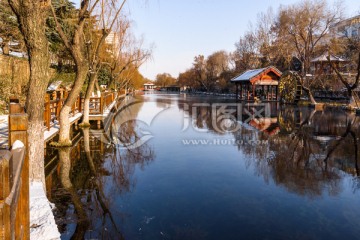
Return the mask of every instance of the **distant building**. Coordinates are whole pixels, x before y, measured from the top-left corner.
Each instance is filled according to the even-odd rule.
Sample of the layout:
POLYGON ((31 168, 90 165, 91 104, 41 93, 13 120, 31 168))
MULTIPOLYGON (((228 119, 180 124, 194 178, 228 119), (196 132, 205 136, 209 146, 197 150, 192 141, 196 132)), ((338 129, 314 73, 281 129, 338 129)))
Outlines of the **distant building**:
POLYGON ((175 85, 169 85, 171 86, 167 86, 160 89, 164 91, 175 92, 180 92, 180 87, 175 85))
POLYGON ((330 34, 334 37, 340 38, 345 37, 351 38, 360 36, 360 15, 354 17, 343 20, 335 24, 330 27, 330 34))
POLYGON ((119 33, 113 31, 112 30, 106 38, 105 37, 105 42, 108 46, 109 48, 108 47, 107 51, 115 56, 116 56, 120 53, 118 51, 120 47, 120 38, 119 33))
POLYGON ((144 91, 152 91, 156 88, 155 84, 151 82, 148 82, 144 84, 144 91))

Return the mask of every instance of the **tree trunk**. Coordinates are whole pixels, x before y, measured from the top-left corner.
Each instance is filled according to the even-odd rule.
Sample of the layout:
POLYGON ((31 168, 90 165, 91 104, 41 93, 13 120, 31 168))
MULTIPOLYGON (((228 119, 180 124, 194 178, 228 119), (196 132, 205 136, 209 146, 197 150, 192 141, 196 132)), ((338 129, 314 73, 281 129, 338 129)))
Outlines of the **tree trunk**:
MULTIPOLYGON (((28 133, 29 147, 30 171, 30 178, 33 180, 41 180, 45 185, 44 158, 44 104, 45 94, 49 79, 49 57, 47 48, 44 51, 29 53, 30 65, 30 82, 26 105, 27 112, 29 116, 29 129, 28 133)), ((43 44, 47 46, 47 39, 45 38, 43 44)))
POLYGON ((316 104, 317 104, 316 100, 315 100, 311 91, 310 88, 306 87, 305 86, 304 82, 302 77, 300 77, 300 83, 302 88, 307 94, 308 95, 311 102, 311 103, 315 105, 316 104))
POLYGON ((88 84, 85 96, 83 110, 84 108, 83 115, 82 125, 85 127, 90 125, 89 120, 89 107, 90 99, 94 89, 94 85, 96 78, 96 73, 91 73, 90 75, 90 79, 88 84))
POLYGON ((101 89, 96 78, 95 79, 94 84, 96 88, 98 97, 101 97, 101 89))
POLYGON ((43 132, 44 122, 44 105, 45 91, 49 81, 49 69, 50 63, 48 49, 48 42, 45 33, 47 15, 49 6, 47 2, 25 0, 20 2, 9 0, 9 3, 12 9, 17 16, 21 33, 23 35, 29 58, 30 70, 29 88, 26 103, 26 111, 29 118, 28 139, 28 143, 30 166, 30 180, 42 181, 45 188, 44 155, 44 136, 43 132))
POLYGON ((73 203, 77 216, 78 220, 76 228, 74 233, 71 239, 84 239, 85 233, 89 226, 88 218, 80 198, 76 190, 73 186, 70 178, 71 164, 71 156, 70 158, 71 150, 68 146, 59 150, 60 175, 59 173, 61 183, 64 188, 70 193, 72 203, 73 203))
POLYGON ((60 120, 59 141, 59 145, 62 146, 71 146, 72 143, 70 137, 70 128, 71 126, 69 113, 70 115, 71 108, 77 99, 79 95, 86 78, 88 70, 88 64, 87 64, 83 62, 83 63, 77 65, 76 75, 74 85, 67 98, 60 112, 60 117, 59 115, 60 120))

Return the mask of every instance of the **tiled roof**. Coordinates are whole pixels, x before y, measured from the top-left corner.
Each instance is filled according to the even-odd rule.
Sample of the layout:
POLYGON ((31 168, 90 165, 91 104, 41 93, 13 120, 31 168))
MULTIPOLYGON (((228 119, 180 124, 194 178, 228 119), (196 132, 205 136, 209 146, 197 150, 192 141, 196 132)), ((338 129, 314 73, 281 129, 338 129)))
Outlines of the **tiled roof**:
MULTIPOLYGON (((328 61, 327 56, 328 58, 328 53, 326 53, 322 55, 311 60, 311 62, 323 62, 328 61)), ((341 62, 345 61, 345 60, 339 57, 332 55, 330 55, 330 61, 337 61, 341 62)))

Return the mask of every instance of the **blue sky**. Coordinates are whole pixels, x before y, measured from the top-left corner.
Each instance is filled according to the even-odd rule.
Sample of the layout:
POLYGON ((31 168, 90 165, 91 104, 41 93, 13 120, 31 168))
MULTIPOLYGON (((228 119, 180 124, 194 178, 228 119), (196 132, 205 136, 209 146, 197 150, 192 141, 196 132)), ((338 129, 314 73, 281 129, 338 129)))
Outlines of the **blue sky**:
MULTIPOLYGON (((194 57, 200 54, 207 56, 219 50, 224 50, 231 52, 235 50, 235 44, 239 39, 249 28, 249 22, 255 24, 259 12, 266 12, 270 6, 275 13, 281 5, 287 5, 299 2, 301 0, 127 0, 126 11, 130 12, 130 18, 133 22, 133 30, 136 36, 144 38, 144 47, 154 46, 153 51, 152 59, 140 67, 140 72, 149 79, 154 80, 158 73, 169 73, 174 77, 178 77, 178 74, 191 67, 194 57)), ((360 13, 360 0, 343 0, 344 7, 346 16, 350 17, 360 13)), ((73 0, 78 6, 80 0, 73 0)), ((333 3, 333 1, 328 0, 329 5, 333 3)))
MULTIPOLYGON (((207 56, 218 50, 235 51, 234 45, 239 39, 242 34, 248 30, 249 22, 255 23, 257 18, 257 13, 264 12, 271 6, 275 13, 280 5, 287 5, 299 2, 298 0, 184 0, 152 0, 144 1, 138 0, 132 1, 130 0, 127 7, 131 15, 130 17, 133 21, 133 30, 137 36, 143 36, 145 39, 145 46, 154 45, 153 54, 153 59, 140 68, 140 72, 146 77, 151 79, 155 79, 156 74, 166 72, 175 77, 180 73, 191 67, 194 57, 200 54, 207 56)), ((359 0, 346 0, 344 3, 346 16, 352 16, 360 11, 360 4, 359 0)))

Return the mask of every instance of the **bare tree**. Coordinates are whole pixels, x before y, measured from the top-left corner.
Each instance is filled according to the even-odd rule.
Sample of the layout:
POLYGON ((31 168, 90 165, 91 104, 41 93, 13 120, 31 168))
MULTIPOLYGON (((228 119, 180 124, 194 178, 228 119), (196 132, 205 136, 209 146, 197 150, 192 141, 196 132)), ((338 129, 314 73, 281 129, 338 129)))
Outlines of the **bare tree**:
POLYGON ((137 75, 139 67, 151 57, 151 49, 145 49, 142 47, 143 43, 143 39, 138 40, 135 38, 130 30, 130 23, 126 19, 122 19, 118 24, 118 34, 116 35, 118 44, 113 46, 114 56, 110 59, 109 59, 107 64, 110 68, 111 78, 109 86, 113 85, 114 83, 119 84, 119 88, 125 88, 129 85, 132 80, 134 80, 133 76, 137 75))
POLYGON ((119 6, 115 5, 114 1, 105 0, 101 0, 100 8, 100 12, 101 12, 99 21, 101 26, 101 33, 99 37, 98 35, 98 40, 94 39, 94 34, 90 34, 91 39, 87 40, 87 51, 89 59, 89 81, 86 92, 84 102, 84 108, 82 124, 84 126, 89 126, 89 106, 91 94, 93 93, 94 85, 97 79, 97 74, 100 69, 101 65, 100 56, 100 52, 104 45, 105 40, 109 35, 115 23, 120 15, 120 13, 126 1, 127 0, 123 0, 119 6))
POLYGON ((354 91, 358 86, 359 85, 360 75, 360 52, 359 50, 358 55, 357 70, 357 74, 355 78, 355 81, 352 83, 345 78, 340 72, 333 62, 330 61, 330 56, 327 57, 329 63, 331 67, 335 72, 338 78, 343 83, 347 90, 349 98, 350 98, 349 105, 352 107, 357 107, 358 109, 359 105, 358 104, 359 98, 354 91))
MULTIPOLYGON (((302 0, 300 3, 280 8, 279 16, 276 22, 276 26, 278 37, 282 39, 282 41, 277 43, 289 42, 288 48, 288 53, 295 56, 302 61, 302 80, 300 83, 305 91, 308 93, 312 102, 316 103, 310 90, 309 85, 306 86, 304 79, 309 71, 311 58, 313 57, 317 47, 321 46, 323 39, 325 42, 330 26, 335 23, 341 18, 342 12, 340 5, 332 9, 329 8, 325 0, 318 1, 308 0, 302 0)), ((280 48, 285 46, 277 46, 280 48)))
POLYGON ((249 69, 257 68, 259 64, 258 57, 259 56, 257 46, 257 40, 253 32, 249 31, 244 36, 240 38, 239 42, 235 43, 236 49, 234 53, 236 67, 235 71, 239 73, 245 71, 249 69))

